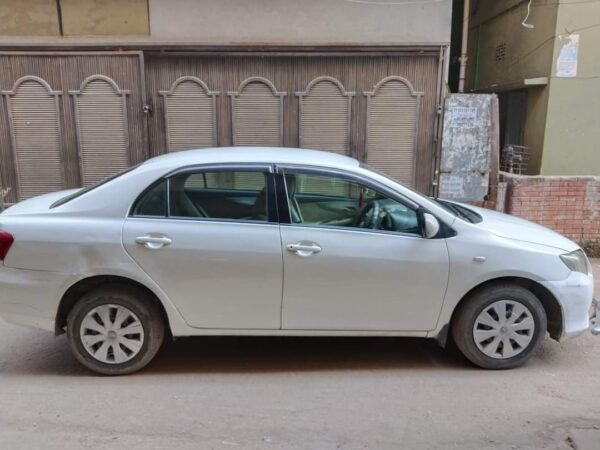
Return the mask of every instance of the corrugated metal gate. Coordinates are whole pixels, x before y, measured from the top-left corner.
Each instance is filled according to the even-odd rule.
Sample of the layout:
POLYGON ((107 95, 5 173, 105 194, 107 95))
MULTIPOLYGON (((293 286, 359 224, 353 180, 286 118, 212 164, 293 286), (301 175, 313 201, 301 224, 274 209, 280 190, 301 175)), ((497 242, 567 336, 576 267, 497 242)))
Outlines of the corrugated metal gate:
POLYGON ((228 54, 145 54, 140 52, 32 53, 0 53, 0 89, 2 96, 0 111, 0 152, 2 191, 7 204, 52 190, 91 184, 149 156, 192 148, 235 145, 262 145, 315 148, 353 156, 425 192, 430 192, 437 150, 436 137, 442 59, 439 51, 426 53, 396 55, 328 54, 250 55, 228 54), (150 114, 142 112, 148 103, 150 114))
POLYGON ((149 129, 150 153, 155 155, 170 151, 196 147, 240 145, 264 145, 315 148, 353 156, 425 192, 430 192, 435 162, 438 95, 441 72, 439 51, 415 55, 374 56, 354 55, 226 55, 211 56, 146 54, 146 88, 153 107, 149 129), (196 101, 178 94, 185 89, 195 93, 196 101), (194 138, 189 131, 197 130, 194 138))
POLYGON ((143 111, 144 95, 142 56, 140 52, 102 53, 23 53, 0 53, 0 89, 3 98, 0 108, 0 154, 2 190, 6 204, 58 189, 88 185, 147 158, 147 138, 146 123, 143 111))

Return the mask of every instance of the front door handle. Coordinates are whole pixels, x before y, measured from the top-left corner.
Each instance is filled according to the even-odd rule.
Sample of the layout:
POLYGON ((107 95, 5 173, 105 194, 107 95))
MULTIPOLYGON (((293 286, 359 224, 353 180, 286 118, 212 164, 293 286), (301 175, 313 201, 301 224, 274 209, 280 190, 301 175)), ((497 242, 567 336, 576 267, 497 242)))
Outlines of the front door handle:
POLYGON ((320 246, 314 243, 305 243, 300 242, 293 244, 288 244, 286 247, 288 251, 298 254, 300 256, 309 256, 318 253, 322 250, 320 246))
POLYGON ((154 250, 159 249, 172 243, 172 239, 166 236, 162 235, 147 235, 141 236, 135 238, 135 243, 142 245, 147 248, 154 250))

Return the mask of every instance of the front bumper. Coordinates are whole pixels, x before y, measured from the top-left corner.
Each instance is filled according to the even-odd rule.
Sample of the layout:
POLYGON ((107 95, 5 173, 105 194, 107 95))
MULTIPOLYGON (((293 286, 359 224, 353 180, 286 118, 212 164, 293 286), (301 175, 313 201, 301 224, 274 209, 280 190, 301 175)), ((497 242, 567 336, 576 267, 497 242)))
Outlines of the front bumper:
POLYGON ((592 303, 592 307, 590 313, 590 328, 593 335, 600 335, 600 303, 597 299, 593 299, 592 303))
POLYGON ((560 281, 539 282, 551 292, 558 301, 560 305, 562 313, 562 333, 558 339, 560 341, 566 340, 581 334, 590 329, 590 311, 592 306, 594 283, 592 275, 575 272, 571 272, 569 276, 565 279, 560 281))

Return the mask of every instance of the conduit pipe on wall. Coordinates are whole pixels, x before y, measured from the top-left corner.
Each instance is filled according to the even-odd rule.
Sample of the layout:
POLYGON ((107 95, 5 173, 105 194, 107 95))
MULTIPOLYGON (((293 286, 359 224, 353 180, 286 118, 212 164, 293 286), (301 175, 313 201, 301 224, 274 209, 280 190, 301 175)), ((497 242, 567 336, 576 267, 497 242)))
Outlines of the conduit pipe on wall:
POLYGON ((466 70, 468 58, 467 54, 468 48, 469 23, 470 13, 470 0, 464 0, 463 19, 463 23, 462 38, 460 62, 459 83, 459 87, 458 89, 460 93, 464 92, 465 83, 466 75, 466 70))

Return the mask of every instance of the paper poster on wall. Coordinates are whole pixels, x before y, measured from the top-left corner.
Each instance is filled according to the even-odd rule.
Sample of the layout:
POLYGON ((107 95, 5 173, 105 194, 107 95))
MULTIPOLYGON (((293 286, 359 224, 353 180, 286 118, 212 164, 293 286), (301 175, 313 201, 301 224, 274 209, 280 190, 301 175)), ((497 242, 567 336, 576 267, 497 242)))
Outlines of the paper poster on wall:
POLYGON ((477 108, 475 107, 454 106, 454 107, 449 108, 450 117, 449 126, 459 128, 476 128, 477 112, 477 108))
POLYGON ((462 198, 465 196, 464 187, 465 182, 463 177, 457 175, 447 174, 441 174, 439 182, 439 189, 440 193, 443 198, 462 198))
POLYGON ((562 43, 562 45, 558 59, 557 58, 556 73, 556 77, 576 77, 577 75, 578 56, 579 46, 579 34, 572 34, 567 36, 560 36, 559 38, 562 43))

